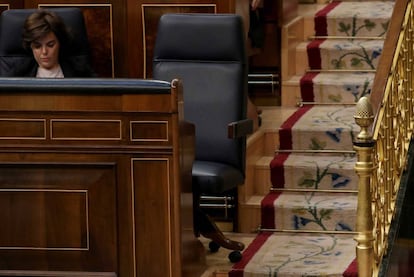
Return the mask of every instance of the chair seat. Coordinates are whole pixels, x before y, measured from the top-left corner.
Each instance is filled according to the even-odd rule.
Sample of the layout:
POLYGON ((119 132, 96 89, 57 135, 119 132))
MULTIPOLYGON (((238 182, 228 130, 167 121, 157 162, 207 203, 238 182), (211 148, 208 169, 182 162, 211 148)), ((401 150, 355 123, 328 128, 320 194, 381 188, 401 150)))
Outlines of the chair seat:
POLYGON ((233 189, 244 182, 244 177, 239 169, 229 165, 215 162, 205 161, 199 161, 195 160, 193 166, 192 172, 193 180, 193 184, 197 190, 198 190, 203 194, 220 194, 227 191, 233 189))

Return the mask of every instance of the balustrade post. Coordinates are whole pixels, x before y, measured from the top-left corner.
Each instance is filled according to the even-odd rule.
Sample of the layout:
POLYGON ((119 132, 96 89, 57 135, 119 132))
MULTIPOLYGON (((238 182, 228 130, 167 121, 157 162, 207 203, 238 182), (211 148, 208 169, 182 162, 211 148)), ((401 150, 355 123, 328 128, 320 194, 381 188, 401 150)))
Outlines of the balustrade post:
POLYGON ((371 180, 373 169, 373 151, 375 143, 368 129, 373 122, 373 113, 371 104, 368 97, 362 97, 356 105, 355 120, 357 124, 362 128, 353 143, 357 155, 357 161, 355 166, 355 170, 359 178, 358 183, 358 193, 357 216, 356 228, 357 234, 355 237, 357 243, 356 250, 358 269, 358 275, 361 277, 369 277, 373 276, 374 260, 374 247, 373 224, 372 211, 371 180))

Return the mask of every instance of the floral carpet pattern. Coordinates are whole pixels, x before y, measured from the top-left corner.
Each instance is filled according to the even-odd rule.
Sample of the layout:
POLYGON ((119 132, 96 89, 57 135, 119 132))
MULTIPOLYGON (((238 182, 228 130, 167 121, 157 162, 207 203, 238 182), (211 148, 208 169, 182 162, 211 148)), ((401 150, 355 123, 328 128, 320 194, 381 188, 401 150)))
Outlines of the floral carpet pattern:
POLYGON ((299 189, 330 190, 357 190, 356 174, 353 169, 355 165, 356 159, 355 155, 351 154, 346 154, 340 155, 315 153, 311 154, 285 154, 283 155, 278 155, 278 159, 273 159, 273 171, 275 175, 271 177, 273 186, 276 188, 299 189))
POLYGON ((234 277, 327 276, 357 276, 354 235, 356 222, 357 192, 357 177, 354 169, 356 158, 353 148, 353 141, 360 129, 354 121, 355 104, 360 97, 369 95, 382 49, 384 40, 394 5, 393 1, 332 1, 315 13, 315 38, 306 43, 309 70, 300 78, 301 95, 303 103, 282 125, 279 130, 280 146, 270 164, 272 189, 262 200, 261 221, 262 230, 244 252, 242 260, 234 265, 228 276, 234 277))
POLYGON ((328 73, 309 73, 304 75, 301 80, 302 95, 302 100, 306 102, 333 103, 356 103, 360 98, 369 94, 375 75, 373 72, 363 72, 341 73, 330 72, 328 73))
MULTIPOLYGON (((296 121, 290 129, 291 135, 291 147, 287 149, 315 150, 352 150, 352 142, 359 129, 353 117, 355 109, 354 106, 335 106, 319 106, 311 107, 300 119, 296 121)), ((280 140, 288 139, 287 136, 283 135, 280 140)))
MULTIPOLYGON (((353 264, 355 248, 352 236, 344 235, 337 236, 329 235, 296 234, 294 235, 271 235, 267 233, 261 233, 252 244, 258 243, 263 245, 259 251, 254 254, 249 263, 245 266, 243 275, 238 275, 237 268, 240 264, 235 266, 231 276, 237 277, 241 276, 248 277, 254 277, 265 276, 274 277, 297 276, 297 271, 307 273, 299 276, 342 276, 353 264)), ((244 255, 249 256, 248 250, 244 255)))

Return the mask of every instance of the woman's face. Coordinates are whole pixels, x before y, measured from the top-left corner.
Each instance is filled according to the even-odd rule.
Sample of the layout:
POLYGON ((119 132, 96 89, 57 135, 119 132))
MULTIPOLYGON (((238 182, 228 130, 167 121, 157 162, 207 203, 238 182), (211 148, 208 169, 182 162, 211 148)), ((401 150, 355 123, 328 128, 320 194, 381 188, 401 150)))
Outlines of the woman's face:
POLYGON ((59 42, 56 36, 53 32, 51 32, 39 39, 32 42, 31 47, 34 57, 40 67, 49 70, 55 68, 59 63, 59 49, 60 47, 59 42))

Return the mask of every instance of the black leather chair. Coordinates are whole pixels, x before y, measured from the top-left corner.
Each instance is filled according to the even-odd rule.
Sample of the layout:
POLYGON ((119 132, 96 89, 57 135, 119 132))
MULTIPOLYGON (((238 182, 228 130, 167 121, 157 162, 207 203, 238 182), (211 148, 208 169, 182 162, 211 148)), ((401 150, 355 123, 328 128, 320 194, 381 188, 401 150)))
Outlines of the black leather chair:
MULTIPOLYGON (((35 9, 12 9, 1 12, 0 19, 0 77, 19 77, 19 73, 15 72, 17 68, 21 68, 23 64, 28 64, 33 61, 31 53, 26 51, 22 45, 22 33, 24 22, 29 15, 35 11, 35 9)), ((59 15, 73 35, 73 39, 72 43, 65 54, 65 59, 69 59, 74 61, 78 64, 90 65, 90 52, 87 34, 83 15, 80 9, 75 7, 71 8, 53 8, 47 9, 59 15)))
POLYGON ((245 167, 246 135, 252 132, 253 124, 251 120, 247 119, 247 97, 248 71, 242 20, 238 15, 230 14, 165 14, 160 18, 158 28, 154 52, 153 67, 153 78, 163 80, 182 79, 184 91, 184 116, 187 121, 194 123, 196 131, 196 150, 192 173, 193 177, 194 211, 194 219, 196 234, 212 239, 210 250, 215 251, 220 246, 233 250, 228 257, 234 262, 241 258, 240 251, 244 248, 243 244, 226 238, 203 208, 203 199, 212 197, 229 197, 234 199, 237 207, 237 186, 243 185, 245 177, 245 167))

